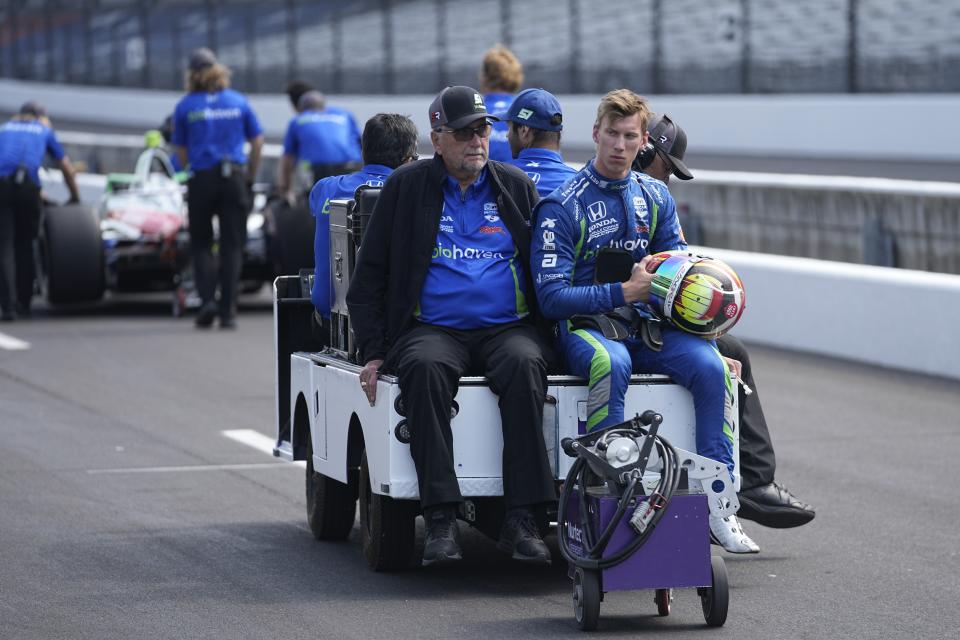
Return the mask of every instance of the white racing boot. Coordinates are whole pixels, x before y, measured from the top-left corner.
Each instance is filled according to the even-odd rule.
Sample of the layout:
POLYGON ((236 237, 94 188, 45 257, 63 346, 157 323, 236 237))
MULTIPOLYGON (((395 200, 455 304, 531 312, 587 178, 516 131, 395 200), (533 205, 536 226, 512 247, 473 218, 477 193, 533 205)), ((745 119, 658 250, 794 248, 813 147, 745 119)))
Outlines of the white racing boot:
POLYGON ((758 553, 761 549, 744 531, 740 522, 736 515, 721 517, 712 513, 709 516, 709 524, 711 541, 719 545, 725 550, 731 553, 741 554, 758 553))

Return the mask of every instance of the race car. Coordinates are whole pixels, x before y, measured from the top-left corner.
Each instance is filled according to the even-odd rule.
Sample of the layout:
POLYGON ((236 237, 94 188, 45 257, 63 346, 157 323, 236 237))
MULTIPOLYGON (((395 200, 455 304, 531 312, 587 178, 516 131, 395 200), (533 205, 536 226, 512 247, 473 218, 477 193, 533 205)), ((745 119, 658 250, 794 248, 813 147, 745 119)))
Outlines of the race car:
MULTIPOLYGON (((100 301, 105 292, 144 292, 169 291, 173 293, 172 309, 175 316, 201 304, 194 287, 190 260, 189 233, 186 200, 186 173, 176 171, 168 153, 148 133, 146 149, 139 156, 133 172, 108 174, 96 213, 80 204, 46 207, 38 247, 38 270, 41 290, 52 305, 100 301)), ((259 290, 263 283, 283 274, 296 274, 300 269, 313 267, 312 245, 314 221, 308 210, 291 206, 281 199, 267 199, 266 188, 258 185, 255 191, 253 210, 248 217, 241 275, 241 290, 248 293, 259 290)))

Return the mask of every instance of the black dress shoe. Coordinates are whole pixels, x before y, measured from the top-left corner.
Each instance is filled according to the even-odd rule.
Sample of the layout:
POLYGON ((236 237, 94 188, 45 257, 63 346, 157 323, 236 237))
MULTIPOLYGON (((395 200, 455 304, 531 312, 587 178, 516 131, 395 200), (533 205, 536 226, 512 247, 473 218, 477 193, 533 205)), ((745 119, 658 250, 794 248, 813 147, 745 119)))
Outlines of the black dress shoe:
POLYGON ((210 328, 218 313, 216 305, 211 303, 207 303, 200 307, 195 322, 195 326, 198 328, 210 328))
POLYGON ((425 543, 422 561, 422 566, 428 566, 435 563, 445 563, 463 559, 459 541, 459 529, 452 509, 442 508, 428 509, 425 518, 426 529, 425 536, 425 543))
POLYGON ((236 320, 234 316, 222 316, 220 319, 220 325, 219 325, 221 329, 237 329, 237 324, 236 320))
POLYGON ((549 549, 542 539, 534 515, 527 509, 514 509, 509 512, 501 530, 497 549, 505 553, 510 554, 513 559, 533 564, 551 565, 551 555, 549 549))
POLYGON ((789 528, 801 526, 813 520, 815 516, 815 511, 811 505, 803 503, 784 486, 775 481, 769 484, 741 491, 738 495, 740 503, 740 508, 737 514, 740 518, 750 520, 771 528, 789 528))

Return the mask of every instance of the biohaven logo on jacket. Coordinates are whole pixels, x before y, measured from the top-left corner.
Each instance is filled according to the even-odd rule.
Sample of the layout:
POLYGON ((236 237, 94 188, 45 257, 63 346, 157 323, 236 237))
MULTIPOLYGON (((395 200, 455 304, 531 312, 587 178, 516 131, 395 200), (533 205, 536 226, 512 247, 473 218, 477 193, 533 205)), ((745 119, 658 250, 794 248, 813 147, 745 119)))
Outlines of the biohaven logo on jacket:
POLYGON ((449 247, 438 241, 432 252, 432 259, 436 260, 441 258, 453 260, 472 260, 495 259, 502 260, 506 257, 503 253, 470 247, 461 247, 455 243, 451 244, 449 247))

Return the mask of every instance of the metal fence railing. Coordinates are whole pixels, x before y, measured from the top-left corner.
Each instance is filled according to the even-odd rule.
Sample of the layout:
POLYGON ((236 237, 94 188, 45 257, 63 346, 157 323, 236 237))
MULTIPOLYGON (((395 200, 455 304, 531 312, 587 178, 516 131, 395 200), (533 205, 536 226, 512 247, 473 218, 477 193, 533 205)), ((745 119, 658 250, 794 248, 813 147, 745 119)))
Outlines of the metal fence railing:
POLYGON ((329 93, 403 94, 432 93, 451 83, 475 83, 482 52, 499 41, 512 48, 525 65, 526 86, 544 86, 558 93, 600 93, 617 86, 629 86, 643 93, 960 92, 960 4, 954 0, 695 0, 526 0, 357 0, 342 2, 219 0, 0 0, 0 76, 35 81, 171 89, 181 88, 183 63, 190 49, 206 44, 233 70, 235 84, 247 92, 277 92, 293 77, 306 77, 329 93))

